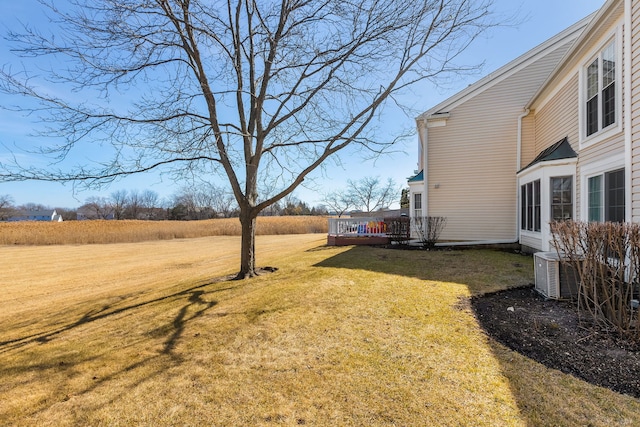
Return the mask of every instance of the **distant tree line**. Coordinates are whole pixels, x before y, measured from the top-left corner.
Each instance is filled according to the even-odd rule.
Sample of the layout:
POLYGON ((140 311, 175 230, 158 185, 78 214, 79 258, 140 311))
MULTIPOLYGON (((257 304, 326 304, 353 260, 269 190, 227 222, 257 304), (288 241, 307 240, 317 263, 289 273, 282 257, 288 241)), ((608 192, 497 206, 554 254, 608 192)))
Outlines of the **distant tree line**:
POLYGON ((88 198, 84 204, 77 208, 77 219, 115 219, 119 220, 126 219, 162 220, 167 218, 166 210, 161 199, 157 193, 150 190, 146 190, 141 192, 136 190, 129 191, 125 190, 119 190, 114 192, 108 197, 93 196, 88 198))
MULTIPOLYGON (((239 210, 232 193, 213 185, 206 185, 199 188, 184 187, 169 199, 162 199, 155 191, 119 190, 112 193, 107 197, 93 196, 86 199, 84 204, 75 209, 55 208, 65 221, 78 219, 83 220, 101 219, 118 220, 132 219, 143 220, 194 220, 239 217, 239 210)), ((289 196, 265 210, 261 215, 276 216, 305 215, 328 215, 325 205, 311 206, 292 195, 289 196)), ((53 209, 42 204, 30 203, 22 205, 15 205, 10 195, 0 195, 0 221, 5 221, 23 211, 35 211, 53 209)))
MULTIPOLYGON (((87 198, 84 204, 75 209, 55 208, 64 220, 87 219, 109 219, 122 220, 126 219, 149 220, 200 220, 205 219, 238 217, 240 211, 233 194, 227 189, 208 183, 204 183, 196 187, 184 187, 168 199, 163 199, 153 190, 119 190, 111 193, 108 197, 94 196, 87 198)), ((312 207, 291 194, 261 211, 262 216, 324 215, 332 214, 340 216, 354 211, 371 212, 382 210, 399 201, 401 208, 409 208, 409 189, 402 189, 390 178, 384 181, 379 177, 365 177, 358 180, 346 180, 346 187, 323 194, 321 204, 312 207)), ((10 195, 0 195, 0 221, 6 220, 20 211, 46 210, 51 208, 41 204, 31 203, 15 206, 10 195)))

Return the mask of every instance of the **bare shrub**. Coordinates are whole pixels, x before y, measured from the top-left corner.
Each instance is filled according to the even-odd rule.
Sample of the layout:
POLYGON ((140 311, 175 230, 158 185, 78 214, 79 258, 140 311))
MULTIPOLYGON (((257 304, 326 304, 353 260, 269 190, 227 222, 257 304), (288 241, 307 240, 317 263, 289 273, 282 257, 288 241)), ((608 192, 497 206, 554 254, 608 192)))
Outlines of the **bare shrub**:
POLYGON ((410 239, 410 229, 411 219, 408 217, 399 216, 401 217, 393 217, 385 218, 385 220, 387 231, 387 235, 392 243, 407 245, 410 239))
POLYGON ((446 224, 447 220, 445 217, 440 217, 428 216, 426 217, 417 217, 413 218, 413 227, 423 248, 429 249, 433 248, 438 240, 440 235, 446 224))
POLYGON ((566 221, 552 223, 551 228, 553 235, 554 244, 561 258, 578 272, 579 281, 578 292, 578 305, 581 312, 586 313, 597 323, 607 328, 613 329, 621 334, 640 341, 640 319, 638 315, 638 309, 633 307, 632 300, 638 299, 640 271, 640 225, 636 224, 581 222, 566 221))

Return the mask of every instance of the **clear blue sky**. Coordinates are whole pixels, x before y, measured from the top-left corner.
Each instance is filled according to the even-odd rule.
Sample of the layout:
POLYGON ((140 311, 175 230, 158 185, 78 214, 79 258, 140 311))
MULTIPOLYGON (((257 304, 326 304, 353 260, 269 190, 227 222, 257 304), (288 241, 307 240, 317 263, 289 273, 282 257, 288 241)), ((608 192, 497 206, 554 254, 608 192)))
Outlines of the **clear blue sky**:
MULTIPOLYGON (((605 0, 495 0, 495 11, 508 17, 518 12, 521 22, 518 26, 507 26, 494 29, 484 37, 476 40, 463 59, 466 64, 485 62, 484 67, 479 75, 459 80, 444 88, 422 85, 414 89, 413 107, 417 113, 424 111, 546 40, 604 5, 605 0)), ((403 187, 417 165, 417 135, 396 146, 396 153, 374 160, 364 160, 358 153, 346 152, 341 155, 341 167, 329 161, 325 173, 315 173, 314 188, 300 188, 294 194, 311 205, 320 203, 319 193, 341 188, 347 179, 356 180, 366 176, 379 176, 384 180, 391 178, 403 187)), ((174 183, 166 178, 162 180, 154 175, 150 174, 127 178, 99 191, 74 191, 72 186, 38 182, 0 183, 0 195, 10 195, 17 205, 33 202, 53 207, 76 208, 91 196, 108 196, 113 192, 121 189, 132 190, 153 190, 162 197, 169 198, 185 183, 174 183)), ((0 32, 5 35, 7 28, 14 28, 18 20, 37 26, 47 25, 36 0, 0 0, 0 32)), ((8 154, 3 145, 9 146, 30 140, 32 123, 27 119, 0 109, 0 162, 6 161, 8 154)), ((18 59, 8 51, 7 43, 3 40, 0 46, 0 65, 17 64, 18 59)), ((414 127, 413 117, 388 115, 382 117, 381 128, 386 122, 400 123, 407 127, 414 127)), ((71 159, 75 163, 83 163, 83 158, 71 159)), ((220 184, 225 183, 221 177, 220 184)))

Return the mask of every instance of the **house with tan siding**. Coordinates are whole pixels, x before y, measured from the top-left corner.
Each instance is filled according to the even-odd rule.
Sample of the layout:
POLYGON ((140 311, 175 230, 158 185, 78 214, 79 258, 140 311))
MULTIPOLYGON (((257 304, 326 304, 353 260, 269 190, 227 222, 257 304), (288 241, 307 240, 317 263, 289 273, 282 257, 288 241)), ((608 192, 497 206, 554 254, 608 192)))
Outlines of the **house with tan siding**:
POLYGON ((572 219, 591 221, 640 221, 640 3, 629 0, 609 0, 596 12, 449 99, 425 112, 416 119, 420 146, 419 173, 409 181, 411 196, 411 216, 442 216, 447 218, 447 225, 441 236, 442 241, 469 243, 518 243, 534 252, 551 250, 550 221, 572 219))

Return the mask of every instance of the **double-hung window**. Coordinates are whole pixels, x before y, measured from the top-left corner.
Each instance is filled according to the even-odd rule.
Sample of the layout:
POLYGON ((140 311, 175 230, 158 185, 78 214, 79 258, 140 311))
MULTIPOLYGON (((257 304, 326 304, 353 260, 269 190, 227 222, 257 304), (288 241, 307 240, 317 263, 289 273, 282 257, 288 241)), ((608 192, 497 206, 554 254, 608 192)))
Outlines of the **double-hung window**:
POLYGON ((422 194, 420 193, 415 193, 414 196, 414 217, 417 218, 422 218, 422 194))
POLYGON ((585 74, 584 97, 585 101, 584 110, 584 136, 588 137, 616 123, 617 114, 620 114, 616 111, 617 101, 616 97, 617 91, 617 84, 616 80, 617 72, 617 55, 616 42, 614 39, 603 49, 593 61, 586 66, 585 74))
POLYGON ((521 229, 536 232, 540 232, 541 228, 541 208, 540 185, 540 179, 521 185, 521 229))
POLYGON ((588 221, 598 221, 625 222, 625 169, 618 169, 588 178, 588 221))
POLYGON ((572 179, 571 175, 566 177, 553 177, 550 179, 551 195, 551 219, 557 221, 570 220, 573 216, 573 198, 572 179))

